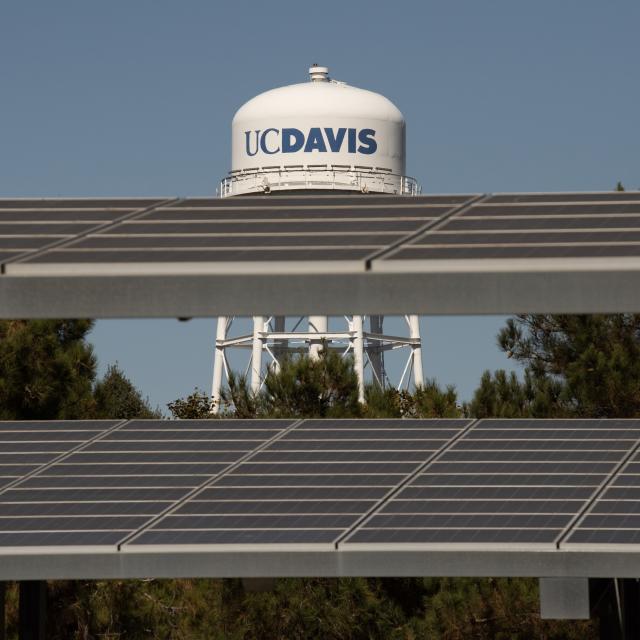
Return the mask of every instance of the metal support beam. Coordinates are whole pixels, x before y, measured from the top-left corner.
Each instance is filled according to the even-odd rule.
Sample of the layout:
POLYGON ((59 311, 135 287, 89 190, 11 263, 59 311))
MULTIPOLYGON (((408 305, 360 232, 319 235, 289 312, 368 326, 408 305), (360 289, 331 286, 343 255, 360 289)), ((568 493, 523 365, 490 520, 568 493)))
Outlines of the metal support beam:
POLYGON ((234 318, 224 316, 219 319, 216 336, 216 345, 212 386, 212 413, 218 413, 225 372, 228 374, 229 349, 241 349, 252 353, 251 359, 248 359, 244 373, 250 380, 252 391, 257 392, 261 388, 265 367, 263 361, 266 353, 270 370, 278 371, 282 360, 288 355, 303 355, 308 353, 312 359, 318 358, 323 345, 343 354, 352 353, 361 372, 360 396, 364 401, 364 378, 367 357, 372 369, 372 380, 383 385, 389 381, 384 365, 384 352, 402 349, 409 353, 406 370, 407 386, 413 373, 415 360, 418 385, 421 380, 420 336, 417 316, 412 327, 408 316, 406 316, 407 327, 412 330, 412 336, 385 334, 383 330, 383 316, 374 316, 371 320, 371 331, 364 331, 365 318, 360 316, 354 321, 353 316, 342 316, 336 320, 344 319, 347 323, 346 330, 328 330, 328 316, 303 316, 286 331, 286 318, 282 316, 254 316, 251 333, 233 336, 231 329, 234 318), (353 351, 354 345, 363 343, 362 363, 358 364, 359 355, 353 351), (306 318, 309 326, 299 327, 306 318), (226 317, 226 326, 221 319, 226 317))
POLYGON ((354 365, 358 382, 358 398, 360 403, 365 403, 364 382, 364 347, 363 324, 363 316, 353 316, 352 320, 353 340, 354 365))
POLYGON ((540 614, 542 619, 589 619, 590 615, 589 596, 589 580, 585 578, 539 578, 540 614))
POLYGON ((212 391, 212 413, 217 414, 220 408, 221 392, 225 353, 223 344, 226 338, 227 320, 227 316, 219 316, 217 320, 216 337, 213 374, 212 391))
POLYGON ((410 338, 420 341, 411 347, 412 351, 412 362, 414 385, 417 387, 421 387, 424 383, 423 372, 422 351, 420 338, 419 317, 416 315, 409 315, 408 320, 410 332, 410 338))
MULTIPOLYGON (((328 318, 325 316, 309 316, 308 325, 309 333, 326 334, 328 331, 328 318)), ((309 355, 312 360, 317 360, 322 349, 322 342, 323 336, 315 339, 311 339, 309 343, 309 355)))
POLYGON ((263 348, 263 341, 262 334, 265 330, 263 316, 253 316, 253 323, 252 351, 251 370, 251 389, 253 393, 258 393, 260 389, 261 383, 262 354, 263 348))
POLYGON ((6 640, 6 582, 0 582, 0 640, 6 640))
MULTIPOLYGON (((372 369, 374 382, 379 384, 380 388, 384 388, 385 384, 384 357, 384 353, 381 342, 369 341, 369 345, 367 350, 372 369)), ((370 328, 372 334, 383 334, 383 316, 379 315, 370 315, 370 328)))
POLYGON ((589 581, 590 585, 591 611, 593 616, 597 618, 601 638, 607 638, 607 640, 635 640, 640 637, 640 583, 638 579, 630 578, 615 578, 613 579, 593 579, 589 581))
POLYGON ((21 581, 19 587, 19 640, 45 640, 46 618, 47 583, 41 579, 34 581, 21 581))
MULTIPOLYGON (((276 366, 279 371, 280 362, 287 353, 288 339, 275 339, 273 347, 273 354, 277 362, 276 366)), ((284 333, 286 327, 285 320, 285 316, 275 316, 273 320, 274 330, 275 333, 284 333)))
POLYGON ((640 583, 638 579, 617 579, 618 591, 620 595, 623 636, 624 640, 635 639, 640 638, 640 583))

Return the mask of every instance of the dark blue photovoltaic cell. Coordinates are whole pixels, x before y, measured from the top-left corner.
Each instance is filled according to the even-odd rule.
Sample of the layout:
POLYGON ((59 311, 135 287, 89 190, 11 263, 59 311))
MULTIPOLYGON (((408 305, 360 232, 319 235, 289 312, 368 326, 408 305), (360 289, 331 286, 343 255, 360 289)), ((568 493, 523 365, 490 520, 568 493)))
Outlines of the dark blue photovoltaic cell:
MULTIPOLYGON (((164 420, 142 421, 133 420, 105 433, 105 428, 118 423, 74 423, 75 429, 65 430, 65 424, 46 423, 47 429, 24 431, 41 439, 28 441, 35 452, 42 443, 50 443, 48 434, 52 432, 61 437, 52 440, 64 453, 81 444, 86 433, 98 438, 0 494, 0 545, 23 546, 46 544, 76 545, 89 544, 115 544, 146 524, 199 486, 208 482, 266 441, 277 436, 295 422, 291 420, 273 421, 244 421, 224 420, 190 421, 188 430, 179 423, 164 420)), ((7 464, 3 465, 0 452, 0 471, 14 463, 15 454, 7 454, 7 464)), ((55 453, 48 450, 46 454, 37 453, 39 464, 43 454, 53 459, 55 453)), ((5 423, 0 430, 5 435, 12 433, 5 423)))
POLYGON ((7 421, 0 423, 0 489, 16 482, 26 475, 33 473, 43 466, 81 445, 87 440, 96 437, 117 424, 117 421, 7 421))
POLYGON ((483 420, 476 424, 364 522, 346 539, 345 544, 360 543, 380 544, 389 543, 529 543, 552 544, 559 539, 574 517, 579 514, 628 453, 640 441, 640 420, 483 420))
POLYGON ((603 544, 632 545, 640 543, 640 453, 635 453, 622 468, 615 478, 599 496, 576 524, 564 543, 571 545, 578 544, 603 544))
POLYGON ((402 420, 248 420, 148 421, 0 422, 0 547, 112 545, 261 545, 322 545, 389 544, 542 545, 554 550, 557 545, 640 545, 640 420, 402 420))
POLYGON ((541 194, 513 194, 492 196, 472 204, 451 216, 434 230, 426 230, 383 260, 455 260, 573 258, 582 257, 589 258, 640 255, 640 202, 636 194, 623 192, 605 193, 541 194))
POLYGON ((95 230, 103 225, 115 222, 121 218, 146 209, 163 201, 155 198, 74 199, 70 198, 36 199, 0 199, 0 237, 1 259, 6 261, 18 259, 56 243, 72 241, 75 236, 95 230))
POLYGON ((384 497, 461 432, 471 421, 464 420, 307 420, 198 493, 133 540, 130 546, 162 544, 330 543, 338 539, 384 497))
MULTIPOLYGON (((95 229, 96 222, 85 220, 83 225, 66 226, 67 235, 59 235, 66 242, 25 260, 41 264, 82 263, 198 262, 295 261, 362 260, 438 220, 473 196, 378 196, 353 193, 340 196, 327 195, 255 197, 249 198, 206 198, 186 199, 160 206, 160 201, 149 203, 155 205, 151 211, 117 223, 114 216, 111 224, 102 229, 95 229), (80 238, 72 239, 75 234, 83 234, 80 238)), ((17 238, 7 243, 8 251, 18 251, 17 245, 25 241, 17 238)), ((60 224, 52 221, 50 233, 65 233, 60 224)), ((47 207, 47 201, 40 201, 39 207, 47 207)), ((20 247, 21 254, 31 247, 20 247)), ((34 250, 45 245, 38 243, 34 250)))

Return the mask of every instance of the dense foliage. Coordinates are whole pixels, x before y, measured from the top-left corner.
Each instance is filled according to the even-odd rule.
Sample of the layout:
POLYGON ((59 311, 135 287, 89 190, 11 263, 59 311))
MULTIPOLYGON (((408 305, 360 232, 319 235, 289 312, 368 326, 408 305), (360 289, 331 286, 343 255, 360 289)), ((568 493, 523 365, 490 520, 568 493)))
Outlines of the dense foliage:
POLYGON ((92 390, 96 369, 96 360, 91 347, 86 341, 86 336, 92 326, 92 322, 87 320, 40 320, 32 321, 16 320, 12 321, 0 321, 0 419, 77 419, 92 415, 94 404, 92 390))
POLYGON ((133 384, 117 365, 111 365, 103 378, 96 383, 93 391, 95 402, 94 414, 96 418, 125 419, 148 419, 161 417, 159 410, 152 410, 147 399, 143 398, 133 384))
MULTIPOLYGON (((365 393, 366 401, 364 405, 358 402, 357 380, 352 359, 343 357, 338 352, 321 350, 319 359, 314 360, 305 355, 283 360, 278 370, 270 370, 265 377, 261 391, 256 394, 251 392, 246 379, 231 373, 227 390, 223 392, 220 415, 224 417, 247 418, 388 418, 415 417, 442 418, 457 417, 462 415, 454 387, 450 386, 442 390, 435 380, 427 380, 424 386, 417 388, 412 392, 390 388, 381 389, 373 385, 367 387, 365 393)), ((212 405, 207 395, 196 389, 192 394, 169 403, 168 407, 174 418, 183 419, 212 418, 212 405)))
POLYGON ((467 410, 473 417, 561 417, 626 418, 640 415, 640 315, 618 314, 614 315, 521 315, 509 320, 498 336, 498 343, 501 349, 524 367, 524 380, 519 380, 515 374, 507 375, 504 371, 486 372, 467 410))
MULTIPOLYGON (((50 584, 48 639, 54 640, 303 640, 320 638, 324 640, 526 640, 535 638, 549 640, 596 640, 594 626, 588 622, 552 622, 539 620, 537 579, 364 579, 360 578, 314 579, 278 579, 273 590, 248 593, 239 580, 58 581, 50 584)), ((14 584, 8 594, 9 640, 16 640, 17 590, 14 584)))

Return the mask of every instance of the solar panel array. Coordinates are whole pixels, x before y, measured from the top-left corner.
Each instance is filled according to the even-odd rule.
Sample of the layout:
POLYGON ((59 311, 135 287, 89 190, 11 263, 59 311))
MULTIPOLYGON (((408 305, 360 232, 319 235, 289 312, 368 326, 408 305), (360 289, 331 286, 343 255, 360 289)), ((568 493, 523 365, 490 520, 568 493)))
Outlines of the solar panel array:
POLYGON ((384 262, 450 260, 567 258, 640 257, 640 192, 615 192, 610 193, 536 194, 509 194, 489 196, 476 201, 430 230, 406 243, 386 257, 384 262))
POLYGON ((342 549, 423 547, 572 548, 597 544, 634 545, 640 542, 639 490, 640 420, 286 420, 274 421, 254 420, 156 421, 0 422, 0 554, 15 547, 78 548, 97 545, 114 551, 196 547, 317 546, 342 549))
POLYGON ((158 544, 333 543, 396 487, 468 424, 468 420, 412 420, 401 422, 394 420, 339 420, 333 421, 307 420, 205 488, 131 542, 135 545, 158 544))
POLYGON ((69 242, 80 236, 153 208, 168 200, 156 198, 133 198, 79 199, 75 198, 53 199, 0 199, 0 262, 7 263, 21 259, 27 256, 34 256, 47 247, 69 242))
MULTIPOLYGON (((191 421, 186 425, 168 421, 132 421, 108 430, 103 423, 79 422, 49 423, 49 431, 37 431, 39 440, 33 440, 33 423, 27 423, 23 434, 18 434, 18 423, 9 423, 12 447, 25 442, 24 435, 30 438, 21 453, 27 463, 18 468, 24 473, 36 470, 31 475, 0 492, 0 546, 115 545, 196 489, 205 484, 265 442, 277 436, 295 421, 191 421), (63 441, 68 452, 76 444, 77 434, 96 437, 54 462, 43 460, 40 450, 54 442, 56 451, 65 452, 56 443, 63 441)), ((0 459, 7 457, 3 448, 0 459)))
POLYGON ((511 544, 526 543, 555 544, 574 518, 586 505, 624 457, 640 440, 640 421, 558 420, 483 420, 466 433, 369 518, 346 542, 351 543, 436 543, 511 544))
POLYGON ((78 421, 68 422, 46 421, 0 421, 0 490, 29 475, 63 455, 83 445, 88 441, 103 434, 109 429, 117 425, 118 421, 78 421))
POLYGON ((258 196, 229 198, 141 199, 0 199, 0 260, 7 274, 37 273, 38 265, 48 265, 61 272, 63 265, 85 265, 89 273, 119 265, 143 265, 187 263, 221 269, 223 265, 317 263, 320 270, 333 263, 350 269, 396 270, 416 261, 429 270, 434 261, 451 260, 639 257, 640 253, 640 192, 612 192, 604 193, 461 195, 398 196, 350 194, 340 195, 258 196))
MULTIPOLYGON (((56 224, 83 234, 78 238, 58 235, 59 243, 48 250, 31 255, 23 254, 7 269, 7 273, 21 273, 21 264, 84 265, 102 264, 207 263, 309 262, 354 261, 361 266, 366 258, 422 229, 472 198, 466 195, 409 197, 348 195, 331 196, 262 196, 227 198, 189 198, 170 202, 158 200, 145 211, 138 211, 120 221, 108 210, 111 224, 94 228, 79 214, 80 206, 70 210, 64 201, 22 201, 22 209, 15 209, 16 201, 0 202, 6 212, 15 217, 20 211, 30 211, 31 217, 41 207, 40 220, 49 220, 48 205, 56 209, 59 220, 56 224)), ((100 204, 93 201, 86 201, 87 212, 100 204)), ((6 242, 23 242, 15 236, 6 242)), ((111 202, 104 201, 103 207, 112 206, 111 202)))
POLYGON ((640 543, 640 454, 635 452, 626 463, 606 489, 590 506, 584 515, 579 520, 566 541, 566 546, 592 545, 627 545, 640 543))

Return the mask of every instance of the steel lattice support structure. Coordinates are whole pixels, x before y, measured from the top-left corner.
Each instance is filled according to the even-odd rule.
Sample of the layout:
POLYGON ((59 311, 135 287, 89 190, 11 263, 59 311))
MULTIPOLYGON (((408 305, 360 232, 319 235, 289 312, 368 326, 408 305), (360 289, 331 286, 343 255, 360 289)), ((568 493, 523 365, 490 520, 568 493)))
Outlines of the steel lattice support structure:
POLYGON ((343 316, 346 326, 343 331, 329 331, 327 316, 308 316, 306 330, 299 328, 305 324, 305 316, 298 319, 291 331, 285 331, 286 319, 282 316, 253 316, 253 333, 235 336, 229 335, 235 318, 218 316, 214 357, 212 389, 211 394, 214 414, 219 412, 224 375, 228 378, 230 366, 227 351, 231 349, 245 349, 251 352, 244 374, 249 377, 251 389, 255 394, 261 389, 267 368, 278 368, 283 358, 295 354, 308 353, 311 358, 318 358, 322 347, 339 350, 345 356, 352 355, 358 382, 360 402, 364 402, 365 379, 367 366, 371 371, 372 382, 383 388, 391 383, 384 365, 384 355, 386 351, 402 349, 408 350, 408 355, 401 375, 394 385, 399 389, 408 388, 412 381, 415 386, 423 386, 422 349, 418 315, 408 315, 404 317, 409 336, 388 335, 383 332, 383 316, 343 316), (364 326, 368 322, 370 330, 365 332, 364 326))

